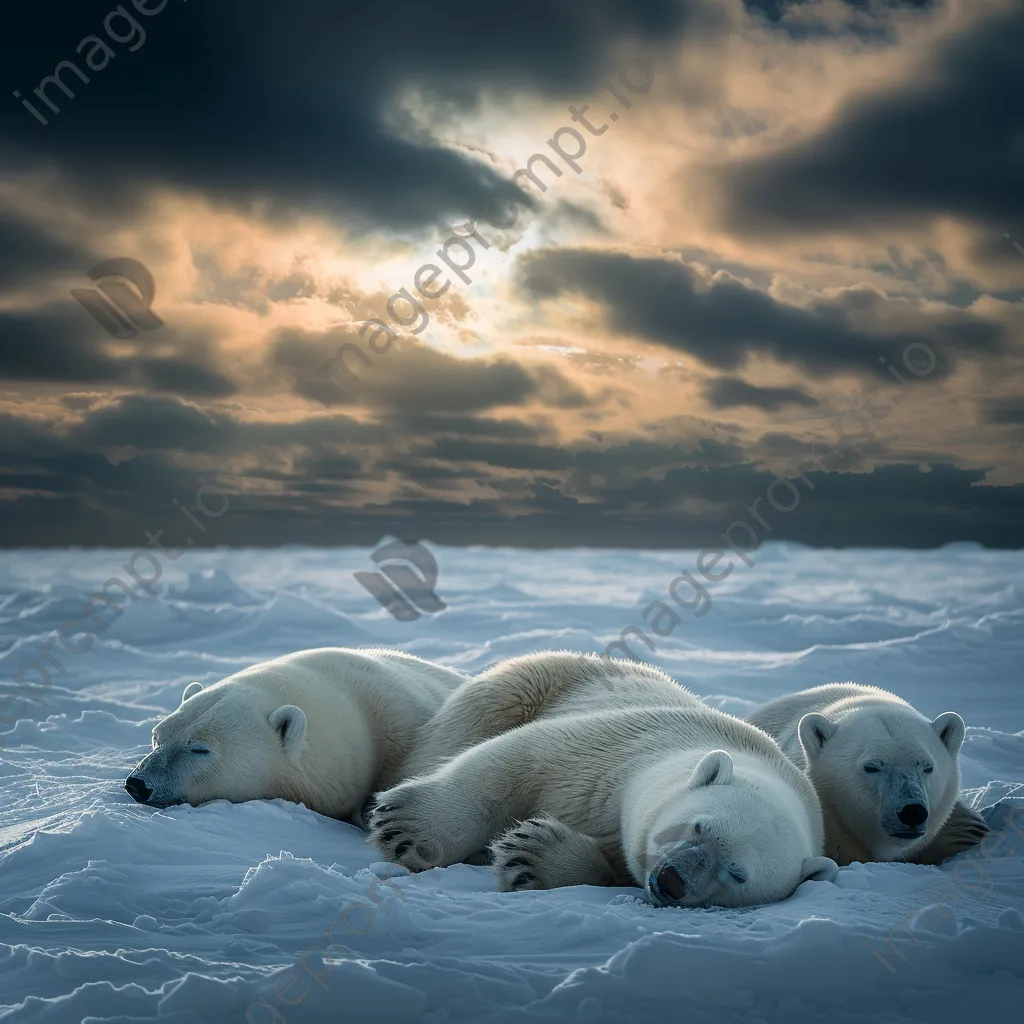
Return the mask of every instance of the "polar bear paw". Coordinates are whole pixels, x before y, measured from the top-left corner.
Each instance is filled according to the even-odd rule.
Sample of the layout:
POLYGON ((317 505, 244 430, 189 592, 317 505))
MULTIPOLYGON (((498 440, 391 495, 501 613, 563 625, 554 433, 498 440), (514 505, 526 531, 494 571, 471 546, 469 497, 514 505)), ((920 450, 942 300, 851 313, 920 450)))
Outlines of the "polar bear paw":
POLYGON ((981 843, 991 830, 979 813, 958 801, 949 818, 930 845, 917 856, 911 859, 914 863, 937 865, 950 858, 981 843))
POLYGON ((419 786, 407 783, 378 794, 368 811, 367 829, 370 840, 384 856, 414 872, 422 871, 445 864, 443 849, 437 839, 437 828, 432 822, 430 802, 419 786))
POLYGON ((498 879, 499 891, 505 892, 549 889, 581 884, 612 885, 612 869, 593 838, 575 831, 553 817, 542 815, 522 821, 491 844, 494 860, 493 867, 498 879))

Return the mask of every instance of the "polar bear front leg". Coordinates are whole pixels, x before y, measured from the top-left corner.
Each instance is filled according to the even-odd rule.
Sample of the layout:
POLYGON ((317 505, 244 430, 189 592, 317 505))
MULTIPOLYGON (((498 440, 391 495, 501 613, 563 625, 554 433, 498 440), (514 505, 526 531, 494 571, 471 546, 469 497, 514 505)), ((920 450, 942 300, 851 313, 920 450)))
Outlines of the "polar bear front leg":
POLYGON ((518 823, 491 844, 494 860, 494 870, 498 878, 499 891, 541 890, 576 885, 608 886, 614 884, 614 872, 594 839, 573 829, 551 816, 540 815, 518 823))
POLYGON ((430 774, 409 780, 378 794, 369 815, 369 838, 384 855, 414 871, 455 864, 485 849, 491 840, 518 819, 529 815, 534 809, 534 789, 530 747, 503 735, 471 748, 430 774))

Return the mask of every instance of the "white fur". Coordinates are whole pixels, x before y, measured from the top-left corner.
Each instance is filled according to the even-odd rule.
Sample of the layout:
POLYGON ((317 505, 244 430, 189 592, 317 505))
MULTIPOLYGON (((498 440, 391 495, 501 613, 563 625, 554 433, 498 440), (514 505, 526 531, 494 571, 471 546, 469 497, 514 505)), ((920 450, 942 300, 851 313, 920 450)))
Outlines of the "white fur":
POLYGON ((185 687, 180 707, 153 729, 153 750, 130 774, 153 792, 144 802, 159 807, 177 803, 199 804, 216 798, 234 801, 279 797, 301 803, 327 816, 356 821, 363 804, 374 791, 397 780, 418 728, 438 709, 447 695, 465 680, 464 676, 409 655, 382 649, 323 648, 303 651, 250 667, 204 689, 198 682, 185 687))
MULTIPOLYGON (((424 732, 435 741, 442 732, 458 756, 379 795, 369 827, 379 849, 413 870, 456 863, 493 842, 500 884, 504 889, 541 888, 567 884, 638 884, 660 902, 684 906, 757 904, 786 898, 805 877, 832 877, 836 865, 821 857, 824 835, 819 803, 807 778, 762 731, 706 706, 658 670, 592 656, 556 653, 511 660, 458 689, 424 732), (683 881, 686 893, 673 895, 657 883, 667 869, 683 881)), ((435 744, 429 758, 444 752, 435 744)))
POLYGON ((564 651, 535 653, 506 659, 481 674, 467 680, 448 696, 438 712, 422 727, 409 759, 408 774, 413 775, 431 771, 469 747, 532 721, 563 715, 620 707, 626 699, 632 707, 642 700, 645 706, 693 706, 699 699, 661 670, 649 665, 564 651))
POLYGON ((826 830, 826 852, 841 865, 856 861, 918 860, 936 839, 953 811, 959 788, 958 752, 966 730, 962 718, 954 712, 947 712, 930 721, 901 698, 880 688, 849 683, 834 683, 784 696, 760 708, 746 719, 773 736, 791 759, 808 773, 821 800, 826 830), (917 827, 924 830, 919 838, 900 838, 897 833, 910 831, 900 814, 910 821, 914 807, 924 807, 928 818, 917 827))

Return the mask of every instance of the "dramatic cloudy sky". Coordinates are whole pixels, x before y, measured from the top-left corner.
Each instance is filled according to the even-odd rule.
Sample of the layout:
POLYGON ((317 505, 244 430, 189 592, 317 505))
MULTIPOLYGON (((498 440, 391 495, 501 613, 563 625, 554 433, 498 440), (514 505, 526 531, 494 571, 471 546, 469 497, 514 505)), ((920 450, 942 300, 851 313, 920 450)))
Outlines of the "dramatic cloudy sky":
MULTIPOLYGON (((713 539, 757 500, 776 537, 826 545, 1024 544, 1024 5, 1018 0, 395 0, 365 4, 320 0, 53 0, 6 13, 0 211, 0 541, 6 545, 143 543, 143 530, 182 531, 172 499, 191 506, 203 486, 230 495, 230 511, 199 540, 228 544, 373 543, 384 534, 448 543, 691 546, 713 539), (158 328, 115 338, 72 297, 102 260, 137 259, 153 274, 158 328), (799 474, 800 507, 786 514, 763 503, 775 479, 799 474), (458 225, 474 263, 461 277, 436 255, 458 225), (550 158, 530 164, 545 190, 517 172, 535 152, 550 158), (345 345, 352 380, 328 362, 345 345)), ((451 262, 469 262, 463 242, 448 244, 451 262)))

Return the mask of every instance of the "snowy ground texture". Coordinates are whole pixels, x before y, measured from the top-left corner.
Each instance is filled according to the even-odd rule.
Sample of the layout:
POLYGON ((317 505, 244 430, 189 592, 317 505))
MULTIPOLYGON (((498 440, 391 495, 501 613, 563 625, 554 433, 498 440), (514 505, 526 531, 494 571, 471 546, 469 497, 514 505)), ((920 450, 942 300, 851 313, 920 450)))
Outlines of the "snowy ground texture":
MULTIPOLYGON (((793 545, 770 545, 713 589, 713 607, 642 653, 719 707, 738 714, 784 692, 839 679, 893 688, 929 716, 955 708, 970 726, 961 758, 964 785, 1000 832, 987 847, 938 868, 895 864, 850 866, 832 883, 806 883, 786 903, 738 911, 654 909, 637 890, 586 888, 499 895, 486 868, 459 866, 411 877, 382 864, 357 829, 283 802, 148 809, 133 804, 121 786, 127 771, 149 748, 150 729, 193 679, 209 683, 256 661, 312 646, 386 644, 474 673, 499 658, 548 647, 600 651, 694 561, 694 553, 436 549, 445 611, 404 624, 393 619, 352 579, 353 570, 374 568, 365 549, 189 552, 163 565, 163 579, 79 655, 54 646, 65 668, 45 694, 26 703, 16 724, 0 724, 0 1017, 5 1023, 103 1021, 367 1022, 670 1021, 947 1021, 1020 1019, 1024 991, 1024 555, 956 545, 936 552, 816 552, 793 545)), ((120 575, 131 552, 20 552, 0 555, 0 694, 13 692, 12 677, 108 578, 120 575)))

